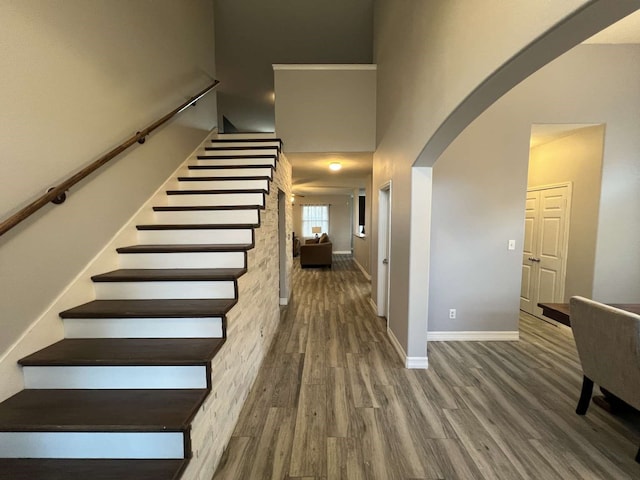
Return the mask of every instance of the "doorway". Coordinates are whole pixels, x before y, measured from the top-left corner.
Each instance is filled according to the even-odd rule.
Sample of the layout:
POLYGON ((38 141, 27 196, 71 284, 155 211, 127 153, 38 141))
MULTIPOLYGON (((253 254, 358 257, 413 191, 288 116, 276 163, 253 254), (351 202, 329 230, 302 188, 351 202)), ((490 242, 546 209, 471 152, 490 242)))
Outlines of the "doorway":
POLYGON ((389 315, 389 286, 390 258, 390 241, 391 219, 391 181, 379 188, 379 201, 378 210, 379 214, 378 237, 378 275, 377 298, 377 315, 386 318, 388 327, 389 315))
POLYGON ((571 183, 536 187, 527 190, 525 213, 525 227, 522 260, 522 277, 520 303, 521 310, 537 317, 542 317, 542 311, 538 306, 538 302, 562 303, 564 299, 570 218, 571 183))

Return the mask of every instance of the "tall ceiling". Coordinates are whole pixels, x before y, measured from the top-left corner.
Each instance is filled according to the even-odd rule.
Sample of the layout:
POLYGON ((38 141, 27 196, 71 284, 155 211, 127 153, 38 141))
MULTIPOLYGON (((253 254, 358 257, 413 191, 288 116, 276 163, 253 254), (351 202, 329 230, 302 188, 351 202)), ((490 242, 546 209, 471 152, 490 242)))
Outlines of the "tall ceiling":
POLYGON ((275 127, 272 64, 321 63, 373 63, 373 0, 258 0, 214 0, 216 74, 221 83, 217 93, 220 122, 223 115, 240 131, 273 132, 275 127))

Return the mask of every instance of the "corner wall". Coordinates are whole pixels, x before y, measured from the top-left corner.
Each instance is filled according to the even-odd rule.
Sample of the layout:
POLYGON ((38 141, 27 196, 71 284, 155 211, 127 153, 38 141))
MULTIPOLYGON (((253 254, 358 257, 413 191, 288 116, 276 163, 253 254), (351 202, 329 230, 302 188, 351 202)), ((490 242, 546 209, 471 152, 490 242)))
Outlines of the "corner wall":
MULTIPOLYGON (((609 24, 636 9, 637 3, 618 0, 576 0, 561 2, 500 1, 470 2, 464 0, 408 1, 381 0, 376 3, 374 33, 374 60, 378 67, 377 100, 377 145, 373 169, 373 219, 371 232, 377 231, 378 187, 392 179, 394 186, 392 202, 391 299, 389 325, 409 356, 425 356, 425 337, 409 335, 411 322, 421 323, 425 320, 410 318, 408 297, 410 261, 411 169, 418 158, 423 157, 421 166, 430 166, 456 135, 497 98, 537 68, 609 24), (568 16, 572 23, 558 28, 551 28, 568 16), (521 55, 525 48, 541 38, 534 50, 521 55)), ((373 292, 377 291, 377 261, 372 264, 373 292)), ((377 238, 372 238, 371 250, 377 251, 377 238)))
MULTIPOLYGON (((141 0, 134 2, 67 0, 3 0, 0 40, 0 105, 0 141, 3 188, 0 192, 0 218, 6 218, 45 191, 145 127, 209 84, 214 73, 213 1, 141 0)), ((0 238, 0 303, 2 307, 0 356, 16 342, 125 222, 216 125, 216 93, 211 94, 152 135, 143 146, 136 146, 70 190, 67 202, 60 206, 49 205, 0 238)), ((61 336, 61 327, 50 336, 61 336)))

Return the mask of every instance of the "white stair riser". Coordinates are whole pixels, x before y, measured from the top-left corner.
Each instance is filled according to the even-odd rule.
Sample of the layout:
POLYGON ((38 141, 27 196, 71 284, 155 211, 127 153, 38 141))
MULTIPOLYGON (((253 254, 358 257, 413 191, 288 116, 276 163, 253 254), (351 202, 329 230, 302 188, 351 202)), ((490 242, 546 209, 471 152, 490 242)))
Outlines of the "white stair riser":
POLYGON ((147 282, 94 282, 96 298, 108 300, 117 299, 230 299, 235 297, 235 286, 232 280, 219 281, 169 281, 147 282))
POLYGON ((223 338, 223 323, 221 317, 205 317, 203 318, 113 318, 87 319, 83 318, 73 319, 64 319, 65 338, 223 338))
POLYGON ((184 434, 180 432, 145 433, 97 432, 0 432, 0 458, 127 458, 136 459, 184 458, 184 434))
POLYGON ((244 148, 259 147, 267 147, 280 148, 280 142, 275 140, 274 141, 256 142, 244 141, 246 142, 218 142, 212 141, 210 146, 217 147, 240 147, 244 148))
POLYGON ((213 210, 155 211, 154 216, 157 223, 164 224, 253 224, 259 224, 259 210, 255 208, 253 209, 231 210, 213 210))
POLYGON ((230 193, 228 194, 199 194, 167 195, 168 205, 173 206, 238 206, 253 205, 264 206, 264 195, 261 193, 230 193))
POLYGON ((245 268, 245 256, 244 252, 195 252, 193 253, 157 253, 119 254, 120 264, 121 268, 143 268, 245 268))
POLYGON ((261 158, 249 157, 247 158, 243 158, 223 159, 219 158, 209 159, 197 159, 193 164, 200 165, 217 165, 226 166, 249 165, 262 165, 271 166, 275 167, 276 163, 276 159, 274 157, 266 158, 261 158))
POLYGON ((272 155, 277 156, 278 152, 277 148, 266 148, 264 149, 254 149, 232 150, 205 150, 205 155, 210 156, 224 156, 245 157, 257 155, 272 155))
POLYGON ((202 177, 232 177, 236 178, 247 177, 267 177, 272 178, 272 169, 268 167, 263 168, 251 168, 229 169, 208 168, 206 169, 185 169, 179 172, 179 176, 202 177))
POLYGON ((177 244, 249 244, 253 243, 252 229, 237 229, 203 230, 191 229, 189 230, 142 230, 138 231, 138 240, 140 244, 150 245, 177 244))
POLYGON ((259 139, 277 139, 275 132, 257 132, 255 133, 219 133, 212 137, 211 140, 222 139, 237 140, 241 139, 245 140, 246 139, 252 140, 259 139))
POLYGON ((269 180, 265 179, 263 180, 225 180, 227 181, 211 180, 179 181, 178 186, 178 190, 201 190, 205 189, 210 190, 261 190, 268 191, 269 180))
POLYGON ((207 377, 206 366, 59 366, 23 367, 25 388, 32 389, 207 389, 207 377))

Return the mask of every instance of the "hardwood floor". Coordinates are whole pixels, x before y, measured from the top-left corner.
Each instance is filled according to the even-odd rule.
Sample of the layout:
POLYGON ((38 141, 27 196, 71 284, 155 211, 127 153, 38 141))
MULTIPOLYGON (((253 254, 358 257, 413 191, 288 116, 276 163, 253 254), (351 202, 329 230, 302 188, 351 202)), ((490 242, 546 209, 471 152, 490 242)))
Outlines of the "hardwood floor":
POLYGON ((294 268, 293 298, 239 420, 233 436, 214 479, 360 480, 431 479, 640 479, 640 465, 633 460, 640 442, 639 415, 632 413, 615 417, 592 404, 584 418, 574 414, 581 387, 581 370, 570 331, 536 320, 521 319, 519 342, 429 342, 429 370, 406 370, 387 337, 384 321, 374 315, 368 301, 369 286, 349 256, 334 256, 333 270, 294 268))

